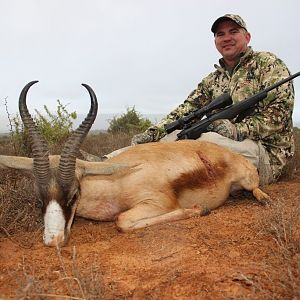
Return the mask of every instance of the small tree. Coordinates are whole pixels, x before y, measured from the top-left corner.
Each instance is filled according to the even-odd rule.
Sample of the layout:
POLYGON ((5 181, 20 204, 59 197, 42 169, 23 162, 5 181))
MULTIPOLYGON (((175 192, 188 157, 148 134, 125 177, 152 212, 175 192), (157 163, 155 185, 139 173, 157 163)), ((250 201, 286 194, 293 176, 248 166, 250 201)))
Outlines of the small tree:
POLYGON ((113 117, 113 119, 109 121, 109 125, 108 132, 113 134, 120 133, 124 133, 132 135, 133 134, 144 131, 152 125, 151 121, 147 118, 143 118, 135 109, 135 107, 131 107, 133 108, 127 108, 127 112, 118 117, 113 117))

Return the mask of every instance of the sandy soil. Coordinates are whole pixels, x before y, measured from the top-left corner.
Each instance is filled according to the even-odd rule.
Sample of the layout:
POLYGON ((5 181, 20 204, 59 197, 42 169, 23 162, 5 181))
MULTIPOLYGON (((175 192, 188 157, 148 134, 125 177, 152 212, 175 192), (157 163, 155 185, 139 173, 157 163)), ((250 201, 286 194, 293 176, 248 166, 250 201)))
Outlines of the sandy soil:
MULTIPOLYGON (((26 232, 0 239, 0 298, 29 299, 300 299, 300 250, 293 239, 299 238, 300 222, 282 227, 288 230, 288 226, 296 228, 292 239, 280 240, 272 233, 273 219, 280 218, 276 226, 280 227, 281 213, 258 204, 250 194, 242 193, 230 198, 224 206, 212 212, 207 216, 158 225, 130 233, 119 233, 113 223, 101 223, 77 218, 74 223, 70 240, 67 246, 59 250, 42 246, 42 231, 31 233, 26 232)), ((275 204, 279 201, 284 201, 286 207, 292 210, 299 208, 300 192, 300 182, 296 180, 288 182, 280 182, 264 189, 272 198, 275 204)))

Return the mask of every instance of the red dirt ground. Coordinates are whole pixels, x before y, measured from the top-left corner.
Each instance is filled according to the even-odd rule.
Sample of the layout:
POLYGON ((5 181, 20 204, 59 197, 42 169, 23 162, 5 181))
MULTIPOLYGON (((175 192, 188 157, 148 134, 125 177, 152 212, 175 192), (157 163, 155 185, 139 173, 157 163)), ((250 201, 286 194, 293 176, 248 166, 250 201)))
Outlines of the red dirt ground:
MULTIPOLYGON (((259 205, 250 194, 242 193, 230 198, 224 206, 212 212, 207 216, 158 225, 130 233, 119 233, 113 223, 102 223, 76 218, 68 245, 60 250, 43 246, 42 241, 42 231, 31 233, 19 233, 15 235, 0 238, 0 299, 15 299, 300 299, 300 249, 288 243, 288 236, 283 245, 272 233, 272 208, 259 205)), ((282 201, 292 210, 299 207, 300 181, 296 181, 282 182, 269 186, 264 189, 272 198, 275 203, 282 201)), ((299 238, 300 225, 299 222, 293 225, 299 238)), ((281 214, 277 211, 280 223, 281 214)))

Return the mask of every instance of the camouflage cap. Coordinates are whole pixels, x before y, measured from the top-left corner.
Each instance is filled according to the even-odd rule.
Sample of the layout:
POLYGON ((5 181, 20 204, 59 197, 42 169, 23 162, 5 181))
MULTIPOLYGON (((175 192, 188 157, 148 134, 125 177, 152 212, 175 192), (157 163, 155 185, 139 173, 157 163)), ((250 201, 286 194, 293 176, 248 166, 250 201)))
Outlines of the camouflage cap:
POLYGON ((246 23, 245 22, 239 15, 229 14, 225 14, 225 15, 218 18, 213 24, 211 28, 211 30, 215 35, 216 29, 217 31, 217 26, 222 22, 227 20, 231 20, 247 31, 246 23))

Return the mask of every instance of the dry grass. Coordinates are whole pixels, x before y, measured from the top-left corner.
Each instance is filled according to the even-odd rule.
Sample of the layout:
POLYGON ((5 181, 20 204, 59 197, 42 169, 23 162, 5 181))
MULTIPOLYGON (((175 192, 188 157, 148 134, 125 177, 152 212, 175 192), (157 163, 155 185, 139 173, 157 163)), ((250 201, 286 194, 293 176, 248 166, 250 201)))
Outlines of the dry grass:
POLYGON ((0 173, 0 228, 1 234, 7 235, 9 236, 20 231, 32 232, 42 227, 42 221, 40 209, 33 189, 33 178, 29 175, 26 176, 14 170, 9 170, 0 173))
POLYGON ((18 278, 19 280, 19 288, 16 292, 16 299, 75 299, 79 300, 88 299, 92 300, 95 299, 104 299, 106 291, 104 286, 102 272, 96 264, 89 265, 82 268, 77 264, 77 257, 76 248, 73 246, 72 258, 70 263, 66 262, 63 257, 62 250, 58 248, 56 252, 60 267, 55 272, 52 276, 52 281, 45 280, 34 275, 35 273, 34 269, 28 261, 23 261, 19 268, 21 268, 23 276, 18 278))
POLYGON ((100 157, 113 151, 124 147, 130 145, 130 143, 132 136, 122 133, 111 135, 113 134, 103 133, 99 133, 101 134, 94 135, 92 134, 88 136, 88 137, 84 142, 81 148, 85 151, 94 155, 100 156, 100 157))
POLYGON ((260 218, 259 227, 261 228, 261 232, 267 236, 271 236, 275 242, 278 248, 278 250, 282 255, 286 257, 295 255, 298 252, 300 252, 300 206, 295 203, 287 203, 287 199, 280 198, 278 199, 273 199, 274 201, 270 207, 266 210, 262 210, 260 218))
POLYGON ((269 266, 265 266, 265 278, 260 284, 260 289, 262 292, 264 286, 271 286, 273 290, 273 298, 276 299, 276 295, 278 290, 284 291, 284 293, 288 299, 300 299, 300 232, 300 206, 297 199, 287 199, 280 197, 273 200, 272 205, 265 210, 262 210, 257 216, 259 221, 257 225, 257 229, 262 242, 271 238, 276 246, 274 247, 275 251, 273 254, 277 261, 277 264, 283 266, 281 271, 277 273, 272 270, 271 271, 269 266))

